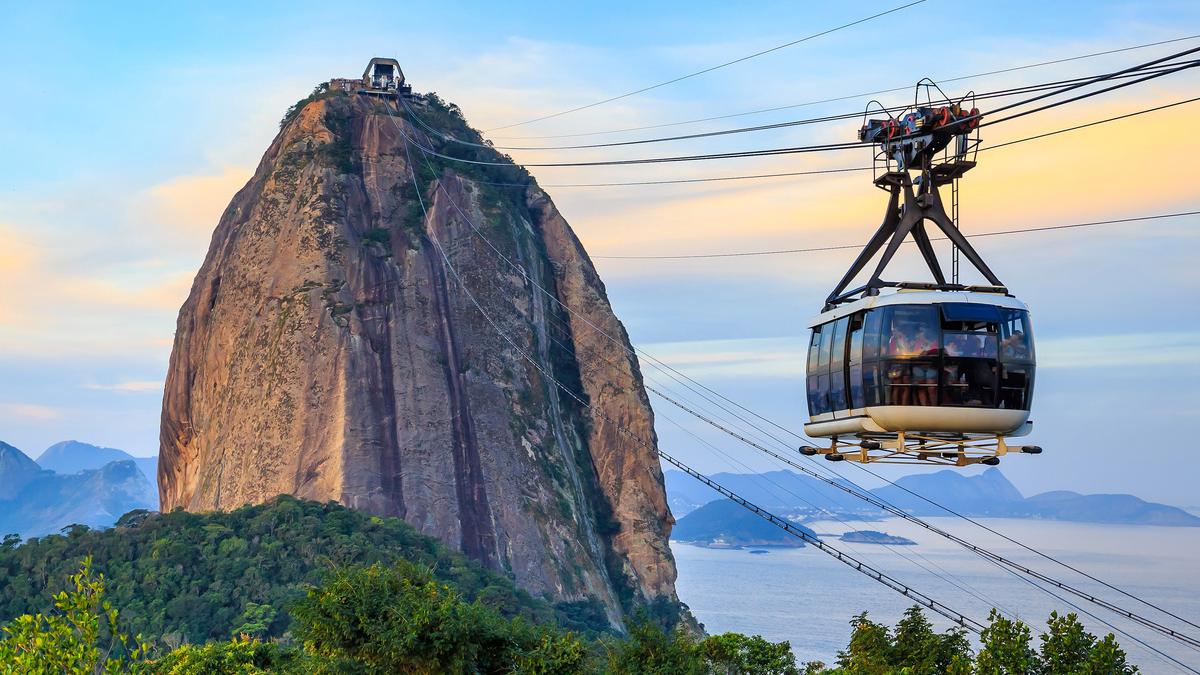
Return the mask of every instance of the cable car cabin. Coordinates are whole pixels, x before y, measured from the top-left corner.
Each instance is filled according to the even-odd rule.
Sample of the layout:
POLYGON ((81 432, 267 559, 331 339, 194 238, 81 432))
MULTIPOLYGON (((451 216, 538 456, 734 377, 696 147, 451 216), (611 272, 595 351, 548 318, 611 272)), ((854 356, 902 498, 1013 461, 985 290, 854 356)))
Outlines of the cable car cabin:
MULTIPOLYGON (((901 437, 897 449, 904 448, 906 435, 940 457, 962 456, 963 440, 986 437, 989 441, 1028 434, 1032 424, 1029 419, 1035 371, 1034 348, 1028 310, 1019 300, 1004 295, 978 292, 902 291, 897 293, 865 297, 823 312, 811 322, 812 336, 807 363, 807 388, 810 422, 804 426, 808 435, 834 439, 836 452, 838 437, 857 437, 864 450, 880 450, 880 443, 861 443, 862 439, 901 437), (940 453, 952 447, 956 453, 940 453)), ((822 452, 832 459, 842 459, 841 453, 822 452)), ((991 464, 994 454, 979 460, 991 464)))
POLYGON ((364 72, 362 78, 364 88, 360 93, 387 95, 405 94, 411 91, 411 87, 405 84, 405 78, 397 60, 393 59, 376 57, 371 60, 364 72))
POLYGON ((836 461, 996 465, 1009 450, 1040 454, 1038 445, 1008 447, 1005 439, 1027 435, 1035 371, 1034 351, 1028 309, 1008 291, 948 213, 938 188, 951 184, 951 213, 957 213, 957 181, 975 165, 980 113, 962 99, 918 105, 920 92, 938 88, 931 80, 921 80, 909 115, 865 122, 859 138, 877 146, 875 185, 889 194, 883 221, 826 299, 822 313, 810 323, 813 333, 807 362, 808 434, 830 440, 830 447, 802 446, 798 451, 836 461), (889 281, 882 276, 909 236, 929 269, 933 282, 889 281), (948 280, 925 224, 934 224, 953 246, 952 272, 948 280), (959 255, 983 277, 987 285, 966 285, 959 283, 959 255), (878 262, 862 286, 851 287, 878 255, 878 262))

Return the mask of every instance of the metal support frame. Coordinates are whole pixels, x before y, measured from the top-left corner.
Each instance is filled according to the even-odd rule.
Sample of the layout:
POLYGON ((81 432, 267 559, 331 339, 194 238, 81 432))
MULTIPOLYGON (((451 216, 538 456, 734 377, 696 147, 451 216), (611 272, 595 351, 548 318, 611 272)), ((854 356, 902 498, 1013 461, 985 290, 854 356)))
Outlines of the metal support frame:
POLYGON ((954 273, 952 283, 947 281, 925 226, 925 221, 932 221, 951 242, 954 247, 973 265, 996 290, 1007 293, 1002 283, 958 229, 955 222, 947 213, 939 191, 939 185, 953 182, 975 164, 963 162, 961 166, 943 164, 931 169, 926 164, 914 190, 913 180, 907 172, 889 172, 876 180, 876 184, 890 193, 883 221, 879 227, 826 300, 826 311, 836 305, 867 295, 877 295, 882 288, 901 286, 901 283, 884 281, 882 275, 905 239, 910 233, 934 279, 933 290, 964 290, 954 273), (867 283, 855 289, 846 290, 850 283, 882 249, 883 253, 867 283))
POLYGON ((961 435, 956 437, 905 432, 897 432, 893 434, 859 434, 851 441, 840 440, 837 436, 833 437, 831 447, 808 447, 800 449, 803 454, 819 454, 832 461, 852 461, 864 464, 874 463, 961 466, 977 464, 995 465, 999 463, 999 458, 1011 452, 1020 452, 1031 454, 1041 454, 1041 448, 1037 446, 1009 446, 1004 435, 961 435))

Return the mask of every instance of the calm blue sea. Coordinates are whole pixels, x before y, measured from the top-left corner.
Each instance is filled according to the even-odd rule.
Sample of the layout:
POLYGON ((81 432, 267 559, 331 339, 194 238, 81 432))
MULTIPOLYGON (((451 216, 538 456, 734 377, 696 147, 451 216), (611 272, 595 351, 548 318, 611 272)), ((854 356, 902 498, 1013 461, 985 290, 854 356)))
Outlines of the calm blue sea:
MULTIPOLYGON (((831 664, 850 636, 849 618, 866 609, 874 620, 893 624, 912 602, 814 548, 773 550, 762 556, 743 550, 715 550, 673 543, 679 571, 678 594, 710 632, 735 631, 790 641, 799 663, 817 659, 831 664)), ((1200 624, 1200 528, 1121 526, 1007 519, 980 519, 990 527, 1200 624)), ((958 546, 900 519, 877 522, 819 522, 808 525, 819 533, 837 535, 849 530, 873 529, 913 539, 918 545, 898 547, 842 543, 831 537, 828 542, 982 622, 993 605, 1040 628, 1051 610, 1074 611, 1067 603, 1046 594, 958 546)), ((1189 628, 965 522, 947 518, 929 518, 940 527, 1040 571, 1175 627, 1189 628)), ((1079 606, 1191 666, 1200 669, 1200 653, 1080 600, 1079 606)), ((1185 672, 1117 632, 1119 642, 1145 673, 1185 672)), ((1092 632, 1101 635, 1114 631, 1098 620, 1077 612, 1092 632)), ((950 624, 933 614, 934 623, 943 629, 950 624)))

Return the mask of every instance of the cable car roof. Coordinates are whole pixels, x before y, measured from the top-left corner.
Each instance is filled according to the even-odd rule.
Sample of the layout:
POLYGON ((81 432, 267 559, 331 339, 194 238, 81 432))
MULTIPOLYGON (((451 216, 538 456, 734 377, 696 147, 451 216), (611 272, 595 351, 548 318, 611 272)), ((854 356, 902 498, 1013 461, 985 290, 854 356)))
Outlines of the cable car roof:
POLYGON ((933 291, 901 289, 897 292, 864 297, 835 307, 811 318, 807 325, 811 328, 862 310, 892 305, 908 304, 976 303, 1012 309, 1028 310, 1027 306, 1016 298, 1005 294, 974 291, 933 291))

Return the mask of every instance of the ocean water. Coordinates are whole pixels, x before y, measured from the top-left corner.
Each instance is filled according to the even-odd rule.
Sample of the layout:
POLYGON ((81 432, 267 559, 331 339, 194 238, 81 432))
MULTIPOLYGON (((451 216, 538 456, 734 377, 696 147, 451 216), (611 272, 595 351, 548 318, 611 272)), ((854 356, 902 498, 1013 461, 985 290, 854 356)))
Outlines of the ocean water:
MULTIPOLYGON (((849 619, 865 609, 873 620, 893 625, 913 602, 812 547, 773 550, 762 556, 744 550, 717 550, 672 543, 679 570, 678 593, 710 633, 736 631, 790 642, 799 663, 817 659, 831 664, 850 639, 849 619)), ((840 542, 833 536, 827 542, 982 623, 994 605, 1040 630, 1051 610, 1075 611, 1091 632, 1100 636, 1113 631, 1133 661, 1147 673, 1186 672, 1131 639, 947 540, 903 520, 893 519, 876 522, 817 522, 808 525, 820 534, 839 535, 848 530, 873 529, 913 539, 918 545, 890 547, 840 542)), ((977 519, 992 528, 1200 625, 1200 528, 1110 525, 1007 519, 977 519)), ((939 527, 1057 579, 1195 636, 1200 632, 970 524, 953 518, 928 518, 939 527)), ((1194 668, 1200 668, 1200 652, 1056 589, 1063 598, 1194 668)), ((938 629, 949 628, 950 622, 927 612, 938 629)))

